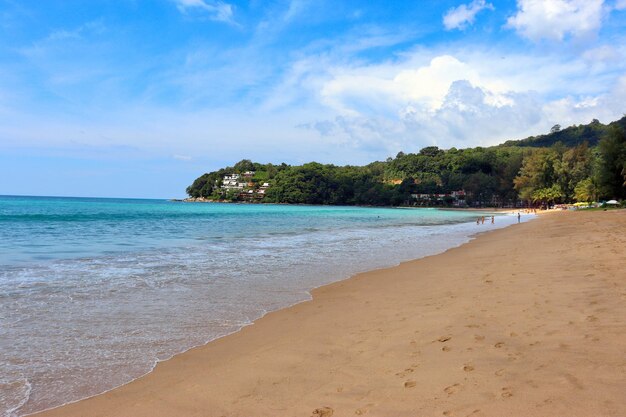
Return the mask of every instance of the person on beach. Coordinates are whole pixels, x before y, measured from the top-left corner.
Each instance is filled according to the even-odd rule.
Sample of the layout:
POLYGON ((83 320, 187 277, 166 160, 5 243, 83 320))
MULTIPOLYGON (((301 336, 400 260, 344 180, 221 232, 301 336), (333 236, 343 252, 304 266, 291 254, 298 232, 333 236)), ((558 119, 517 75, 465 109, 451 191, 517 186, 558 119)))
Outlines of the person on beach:
POLYGON ((520 223, 521 215, 519 211, 517 215, 518 219, 518 223, 520 223))
POLYGON ((476 222, 477 225, 480 225, 480 217, 479 217, 476 222))
POLYGON ((494 224, 495 220, 495 218, 492 214, 491 219, 491 224, 494 224))
POLYGON ((482 224, 484 224, 485 218, 486 217, 482 216, 482 224))

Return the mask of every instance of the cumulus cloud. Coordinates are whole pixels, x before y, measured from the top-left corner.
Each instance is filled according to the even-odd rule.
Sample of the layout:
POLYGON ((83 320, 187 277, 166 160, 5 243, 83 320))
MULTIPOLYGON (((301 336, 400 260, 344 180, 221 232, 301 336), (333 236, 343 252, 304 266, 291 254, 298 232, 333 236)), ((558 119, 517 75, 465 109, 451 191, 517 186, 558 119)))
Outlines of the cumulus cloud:
POLYGON ((475 0, 468 4, 463 4, 455 8, 452 8, 444 15, 443 20, 444 27, 448 30, 457 29, 464 29, 469 25, 473 24, 476 16, 481 10, 488 9, 493 10, 494 8, 492 4, 488 3, 484 0, 475 0))
POLYGON ((415 102, 429 111, 440 106, 451 83, 455 80, 466 78, 475 80, 478 76, 473 69, 453 56, 447 55, 433 57, 426 65, 415 67, 405 66, 388 68, 382 67, 378 68, 370 67, 337 70, 333 76, 322 85, 320 92, 320 96, 323 103, 344 115, 356 115, 361 112, 361 108, 365 106, 367 110, 374 110, 385 114, 390 110, 395 112, 398 103, 415 102))
POLYGON ((557 122, 563 125, 586 123, 595 117, 606 122, 621 117, 626 96, 626 77, 616 85, 613 74, 625 67, 613 58, 621 53, 617 47, 600 47, 588 49, 585 55, 555 61, 552 55, 515 55, 501 56, 490 51, 476 52, 447 49, 447 53, 430 55, 432 51, 415 51, 405 56, 405 60, 374 65, 363 64, 338 66, 323 62, 319 64, 328 70, 325 76, 319 76, 321 69, 311 66, 306 70, 317 72, 318 76, 302 75, 303 84, 317 92, 317 101, 327 107, 329 117, 317 117, 315 121, 302 123, 298 126, 318 133, 325 142, 375 154, 393 154, 401 150, 413 150, 430 145, 445 147, 487 146, 544 132, 557 122), (612 63, 611 69, 598 63, 600 58, 612 63), (595 82, 589 83, 590 71, 595 82))
POLYGON ((604 12, 603 0, 518 0, 518 12, 507 20, 507 26, 514 29, 522 36, 536 42, 543 39, 555 41, 561 41, 569 36, 579 39, 583 39, 595 36, 601 26, 604 12))
POLYGON ((476 86, 466 80, 457 80, 451 84, 441 107, 430 114, 426 114, 418 112, 407 112, 403 119, 413 132, 424 132, 428 140, 443 146, 466 146, 470 143, 488 145, 518 134, 531 126, 536 126, 541 120, 541 112, 539 104, 539 98, 533 93, 519 93, 509 92, 505 94, 499 94, 502 100, 496 101, 492 100, 494 93, 483 87, 476 86))
POLYGON ((304 126, 318 131, 322 136, 333 137, 344 143, 357 148, 373 151, 384 149, 389 155, 401 150, 414 150, 424 146, 435 145, 442 147, 459 147, 494 144, 508 138, 517 138, 520 133, 530 134, 543 119, 540 98, 534 93, 495 93, 485 88, 474 85, 467 80, 460 79, 452 82, 447 89, 439 106, 435 108, 425 107, 419 103, 409 103, 399 108, 396 115, 384 117, 369 115, 341 116, 329 121, 318 122, 304 126), (500 96, 500 100, 493 100, 493 96, 500 96))
POLYGON ((466 80, 457 80, 451 84, 440 107, 431 111, 409 104, 400 110, 397 117, 384 117, 373 115, 339 116, 333 119, 300 126, 316 131, 327 140, 363 151, 379 154, 383 152, 391 156, 400 150, 413 151, 425 146, 435 145, 443 148, 493 145, 509 139, 519 139, 547 131, 555 122, 565 126, 589 122, 593 119, 599 119, 605 123, 621 117, 622 104, 626 99, 626 75, 616 82, 610 93, 583 97, 569 96, 547 101, 537 92, 509 92, 501 95, 506 99, 497 103, 489 98, 494 94, 486 88, 474 85, 466 80))
POLYGON ((232 5, 218 0, 217 1, 201 0, 174 0, 178 8, 181 13, 188 13, 193 11, 205 13, 213 20, 230 23, 234 23, 233 16, 233 9, 232 5))

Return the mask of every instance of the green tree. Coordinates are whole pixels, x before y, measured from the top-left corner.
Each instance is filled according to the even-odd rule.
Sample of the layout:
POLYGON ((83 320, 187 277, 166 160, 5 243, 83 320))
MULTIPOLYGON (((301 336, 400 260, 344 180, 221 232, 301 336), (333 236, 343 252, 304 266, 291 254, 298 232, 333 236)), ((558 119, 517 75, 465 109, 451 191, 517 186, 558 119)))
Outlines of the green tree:
POLYGON ((561 199, 564 195, 559 185, 555 184, 550 187, 542 188, 535 190, 532 194, 532 198, 533 202, 539 202, 548 204, 556 202, 561 199))
POLYGON ((495 178, 482 172, 477 172, 468 176, 468 177, 464 184, 464 188, 468 195, 468 202, 473 203, 477 203, 481 205, 488 205, 490 204, 497 187, 497 182, 495 178))
POLYGON ((596 201, 597 199, 599 189, 594 179, 590 177, 582 180, 576 185, 575 190, 575 199, 579 202, 589 202, 596 201))
POLYGON ((522 164, 519 174, 514 180, 514 187, 519 193, 520 198, 529 201, 535 201, 534 193, 541 189, 551 188, 555 181, 555 163, 558 159, 558 155, 554 149, 538 149, 525 157, 522 164))
POLYGON ((566 199, 570 200, 574 198, 575 188, 579 182, 592 175, 595 159, 586 142, 571 148, 562 148, 558 150, 559 157, 555 162, 554 166, 555 170, 555 181, 560 187, 566 199))
POLYGON ((240 173, 242 173, 248 171, 254 171, 255 169, 255 165, 251 160, 247 159, 243 159, 235 164, 233 168, 235 172, 240 173))
POLYGON ((599 161, 596 174, 598 183, 600 190, 600 196, 604 198, 626 198, 626 135, 623 129, 616 126, 612 126, 607 135, 599 142, 598 147, 599 161))

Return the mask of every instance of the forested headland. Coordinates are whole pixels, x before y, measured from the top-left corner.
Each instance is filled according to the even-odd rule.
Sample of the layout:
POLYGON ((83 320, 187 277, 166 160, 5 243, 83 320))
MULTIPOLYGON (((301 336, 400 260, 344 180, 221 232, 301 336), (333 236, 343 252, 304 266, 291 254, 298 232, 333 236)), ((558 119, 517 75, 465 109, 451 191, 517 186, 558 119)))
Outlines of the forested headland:
POLYGON ((591 123, 563 128, 556 124, 547 134, 515 141, 508 141, 498 146, 443 150, 433 146, 424 148, 415 153, 399 152, 395 157, 361 166, 338 166, 313 162, 295 166, 284 164, 263 164, 244 159, 234 165, 201 175, 186 190, 190 198, 211 201, 252 201, 269 203, 390 206, 405 205, 451 205, 461 200, 463 206, 512 206, 522 204, 538 205, 557 203, 585 202, 626 198, 626 117, 606 125, 594 119, 591 123), (224 182, 227 177, 236 178, 231 182, 224 182))

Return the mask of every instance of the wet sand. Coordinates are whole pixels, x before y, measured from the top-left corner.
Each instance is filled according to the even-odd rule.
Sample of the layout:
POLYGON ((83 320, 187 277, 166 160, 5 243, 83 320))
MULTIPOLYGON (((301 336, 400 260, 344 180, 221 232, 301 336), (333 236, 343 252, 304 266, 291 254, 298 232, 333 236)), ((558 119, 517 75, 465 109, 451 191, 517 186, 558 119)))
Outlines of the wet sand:
POLYGON ((108 393, 36 415, 41 416, 171 417, 350 416, 626 416, 626 210, 601 212, 558 212, 540 216, 537 220, 484 234, 467 244, 438 255, 363 274, 313 291, 313 300, 268 315, 239 332, 160 363, 152 373, 108 393))

